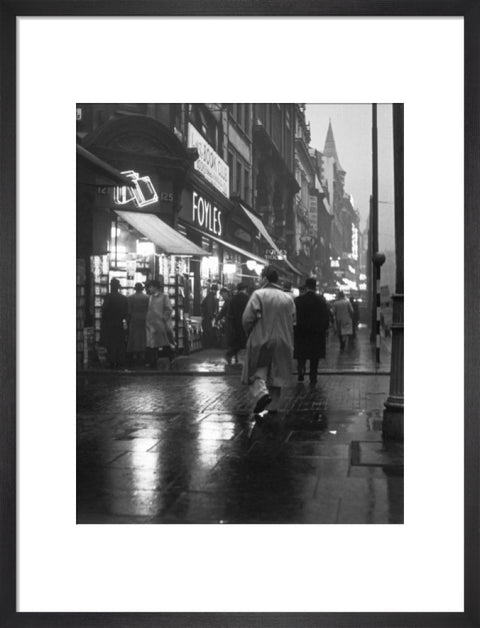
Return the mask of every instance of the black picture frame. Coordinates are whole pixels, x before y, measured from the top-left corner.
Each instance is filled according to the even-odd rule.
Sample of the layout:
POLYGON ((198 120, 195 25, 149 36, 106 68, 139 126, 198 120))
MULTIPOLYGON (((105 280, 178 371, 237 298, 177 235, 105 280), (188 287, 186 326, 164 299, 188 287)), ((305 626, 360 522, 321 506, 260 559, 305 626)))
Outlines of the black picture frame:
MULTIPOLYGON (((205 626, 234 627, 267 626, 295 628, 312 626, 370 628, 391 627, 445 627, 480 626, 479 563, 479 410, 480 336, 478 329, 480 306, 480 222, 477 208, 480 190, 480 2, 476 0, 311 0, 205 0, 201 2, 169 0, 43 0, 0 0, 0 235, 0 422, 0 626, 95 627, 205 626), (16 313, 16 192, 14 183, 16 174, 16 18, 22 16, 172 16, 385 16, 389 17, 422 16, 458 16, 464 18, 465 46, 465 317, 465 514, 465 609, 462 613, 16 613, 16 313)), ((452 417, 452 422, 459 421, 461 417, 452 417)), ((445 368, 453 368, 446 360, 445 368)))

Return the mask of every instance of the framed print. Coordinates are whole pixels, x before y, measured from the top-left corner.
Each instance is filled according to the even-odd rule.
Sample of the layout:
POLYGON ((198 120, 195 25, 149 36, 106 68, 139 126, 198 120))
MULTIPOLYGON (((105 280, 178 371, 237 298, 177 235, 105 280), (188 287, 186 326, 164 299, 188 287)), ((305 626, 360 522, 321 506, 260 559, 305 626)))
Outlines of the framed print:
POLYGON ((125 3, 47 2, 1 1, 0 215, 1 356, 1 626, 480 626, 478 599, 478 330, 478 145, 479 11, 474 2, 423 2, 398 6, 375 2, 229 3, 125 3), (301 347, 301 295, 317 291, 325 309, 326 358, 301 347), (270 297, 276 302, 270 341, 284 311, 291 352, 276 364, 271 342, 250 373, 254 329, 267 320, 270 297), (235 345, 233 301, 242 303, 243 344, 235 345), (292 384, 278 384, 276 370, 295 354, 292 384), (144 318, 135 326, 136 306, 144 318))

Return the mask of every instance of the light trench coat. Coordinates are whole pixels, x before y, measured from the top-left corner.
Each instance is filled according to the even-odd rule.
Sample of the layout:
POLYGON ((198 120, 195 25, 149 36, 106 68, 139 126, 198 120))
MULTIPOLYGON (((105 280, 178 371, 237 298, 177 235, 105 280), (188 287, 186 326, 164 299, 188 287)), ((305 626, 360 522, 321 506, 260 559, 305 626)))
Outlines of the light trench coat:
POLYGON ((167 326, 171 327, 172 323, 170 319, 173 311, 169 298, 166 294, 160 293, 150 295, 146 323, 146 335, 147 347, 154 348, 163 347, 169 345, 170 341, 167 332, 167 326))
POLYGON ((333 304, 333 308, 337 332, 340 335, 351 335, 353 332, 352 317, 353 319, 353 308, 350 302, 344 298, 336 300, 333 304))
POLYGON ((280 286, 269 283, 264 287, 257 290, 252 294, 247 304, 242 318, 243 326, 248 337, 242 375, 242 383, 247 384, 252 383, 255 372, 259 367, 269 366, 267 384, 276 387, 281 387, 291 380, 294 342, 293 337, 293 329, 295 321, 295 305, 291 296, 284 292, 280 286))

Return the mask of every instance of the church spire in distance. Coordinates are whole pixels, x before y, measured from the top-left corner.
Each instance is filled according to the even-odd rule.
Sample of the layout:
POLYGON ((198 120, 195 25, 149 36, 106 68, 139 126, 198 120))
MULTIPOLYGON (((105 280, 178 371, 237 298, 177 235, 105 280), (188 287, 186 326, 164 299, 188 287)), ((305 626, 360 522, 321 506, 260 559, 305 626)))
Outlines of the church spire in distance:
POLYGON ((333 157, 338 167, 341 171, 345 172, 341 166, 338 156, 335 143, 331 121, 331 117, 329 120, 329 125, 326 139, 325 143, 324 152, 325 156, 329 157, 333 157))

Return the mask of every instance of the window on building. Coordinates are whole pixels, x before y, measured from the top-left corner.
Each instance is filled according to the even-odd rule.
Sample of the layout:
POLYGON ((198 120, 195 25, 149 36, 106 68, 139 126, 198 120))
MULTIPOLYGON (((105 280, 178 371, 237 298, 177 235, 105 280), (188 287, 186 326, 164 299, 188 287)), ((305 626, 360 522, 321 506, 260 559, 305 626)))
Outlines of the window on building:
POLYGON ((250 123, 250 104, 245 104, 245 114, 244 129, 246 133, 250 136, 251 132, 250 123))
POLYGON ((243 200, 244 200, 248 203, 250 203, 250 187, 249 172, 247 168, 245 168, 244 171, 244 181, 243 196, 243 200))
POLYGON ((238 195, 242 195, 242 164, 238 161, 237 160, 236 175, 236 191, 238 195))
POLYGON ((218 144, 217 123, 215 119, 205 106, 201 104, 195 104, 193 107, 192 117, 194 126, 200 131, 210 145, 217 151, 219 150, 218 144))
MULTIPOLYGON (((264 103, 261 103, 254 105, 256 114, 256 118, 260 121, 261 124, 266 127, 266 121, 267 117, 266 110, 267 105, 264 103)), ((257 119, 253 122, 257 123, 257 119)))
POLYGON ((234 155, 229 150, 228 155, 229 177, 229 188, 231 193, 233 193, 235 189, 234 184, 234 155))
POLYGON ((244 104, 242 103, 238 103, 237 108, 237 122, 239 126, 243 129, 244 127, 244 104))
POLYGON ((273 141, 279 150, 280 152, 282 149, 282 115, 281 108, 280 104, 276 103, 272 105, 272 125, 271 136, 273 141))

